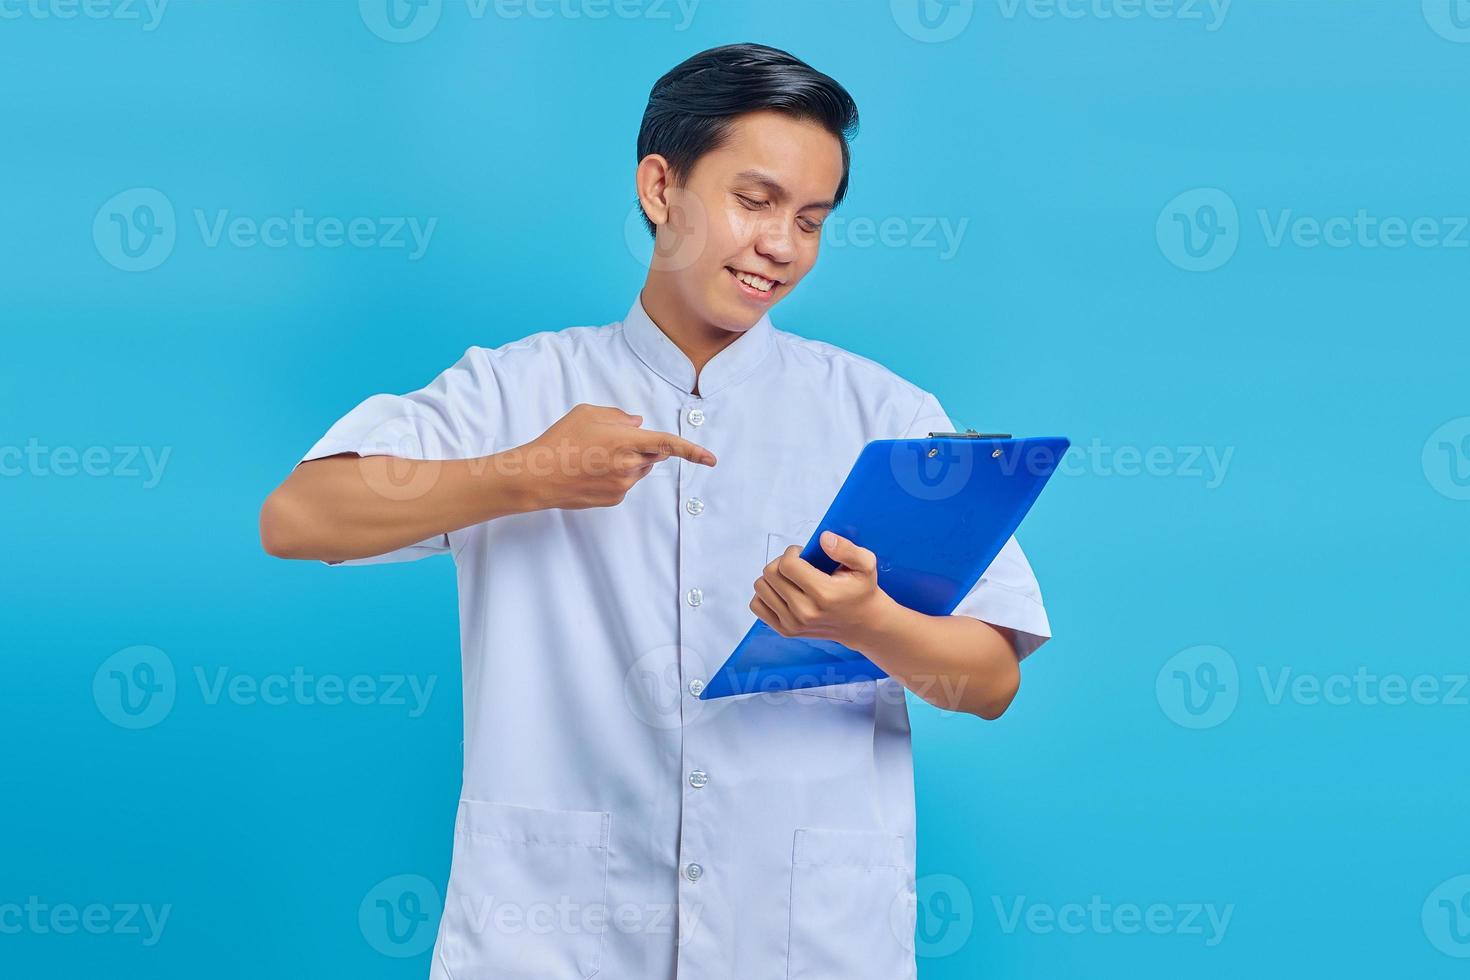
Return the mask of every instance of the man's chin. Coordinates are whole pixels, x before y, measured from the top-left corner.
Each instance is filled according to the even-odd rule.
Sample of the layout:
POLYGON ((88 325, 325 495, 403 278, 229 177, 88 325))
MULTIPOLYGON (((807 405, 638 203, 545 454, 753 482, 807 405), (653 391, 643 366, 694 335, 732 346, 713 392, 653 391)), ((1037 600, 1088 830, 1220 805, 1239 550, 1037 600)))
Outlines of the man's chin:
POLYGON ((763 311, 746 307, 737 307, 723 306, 714 312, 714 315, 709 322, 720 328, 733 333, 744 333, 753 327, 764 315, 763 311))

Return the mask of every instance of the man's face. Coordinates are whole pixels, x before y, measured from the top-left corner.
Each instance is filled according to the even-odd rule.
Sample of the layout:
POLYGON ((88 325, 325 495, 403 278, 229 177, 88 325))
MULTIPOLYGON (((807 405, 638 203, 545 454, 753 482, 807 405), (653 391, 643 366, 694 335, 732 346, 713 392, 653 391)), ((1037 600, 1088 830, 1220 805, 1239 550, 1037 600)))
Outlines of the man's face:
POLYGON ((683 304, 703 322, 733 331, 744 331, 795 288, 817 260, 822 223, 829 212, 842 175, 842 153, 838 139, 815 123, 798 121, 776 112, 760 111, 735 118, 726 144, 698 159, 682 188, 671 190, 670 222, 659 229, 656 260, 665 259, 683 304))

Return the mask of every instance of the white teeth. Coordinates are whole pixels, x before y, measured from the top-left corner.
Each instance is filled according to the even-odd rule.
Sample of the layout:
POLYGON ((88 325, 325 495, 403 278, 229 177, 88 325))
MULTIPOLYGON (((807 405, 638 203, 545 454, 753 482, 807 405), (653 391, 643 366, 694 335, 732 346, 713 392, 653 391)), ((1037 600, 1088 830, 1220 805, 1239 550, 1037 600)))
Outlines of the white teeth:
POLYGON ((771 290, 775 284, 771 281, 745 272, 735 271, 736 278, 745 283, 763 292, 771 290))

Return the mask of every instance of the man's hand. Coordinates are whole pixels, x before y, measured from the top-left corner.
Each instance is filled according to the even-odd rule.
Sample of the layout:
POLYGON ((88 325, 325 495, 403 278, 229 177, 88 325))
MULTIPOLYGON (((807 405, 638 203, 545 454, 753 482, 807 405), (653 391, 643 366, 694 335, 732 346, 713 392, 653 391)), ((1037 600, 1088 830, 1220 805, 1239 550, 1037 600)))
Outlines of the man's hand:
POLYGON ((578 404, 534 441, 506 452, 509 461, 521 465, 533 479, 541 508, 579 509, 620 504, 629 490, 659 462, 673 456, 713 467, 717 461, 711 452, 672 433, 641 429, 642 418, 611 407, 578 404))
POLYGON ((824 531, 819 541, 826 554, 841 565, 830 576, 800 557, 800 546, 793 545, 766 566, 754 585, 755 595, 749 606, 756 616, 782 636, 820 638, 844 643, 871 627, 891 600, 877 585, 877 559, 874 553, 831 531, 824 531))
POLYGON ((830 639, 862 654, 921 698, 946 710, 967 712, 988 719, 999 718, 1014 698, 1020 679, 1013 632, 965 615, 928 615, 902 606, 878 587, 875 553, 828 530, 819 539, 823 550, 841 566, 829 576, 802 559, 795 544, 764 568, 749 608, 781 636, 830 639))

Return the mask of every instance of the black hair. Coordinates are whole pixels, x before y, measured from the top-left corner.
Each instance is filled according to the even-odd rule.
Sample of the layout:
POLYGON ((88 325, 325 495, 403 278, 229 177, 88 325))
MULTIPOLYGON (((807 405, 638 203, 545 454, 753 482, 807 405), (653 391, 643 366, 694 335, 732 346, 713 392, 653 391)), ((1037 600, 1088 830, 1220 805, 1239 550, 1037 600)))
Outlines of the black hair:
MULTIPOLYGON (((727 139, 734 116, 761 110, 772 110, 818 124, 840 140, 844 170, 833 200, 834 206, 843 200, 848 186, 850 160, 849 143, 858 128, 858 111, 853 98, 838 82, 785 51, 751 42, 717 47, 696 54, 664 74, 652 87, 638 135, 637 160, 655 153, 667 158, 674 181, 681 184, 701 156, 721 146, 727 139)), ((644 222, 652 233, 656 228, 644 213, 644 222)))

